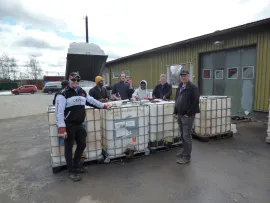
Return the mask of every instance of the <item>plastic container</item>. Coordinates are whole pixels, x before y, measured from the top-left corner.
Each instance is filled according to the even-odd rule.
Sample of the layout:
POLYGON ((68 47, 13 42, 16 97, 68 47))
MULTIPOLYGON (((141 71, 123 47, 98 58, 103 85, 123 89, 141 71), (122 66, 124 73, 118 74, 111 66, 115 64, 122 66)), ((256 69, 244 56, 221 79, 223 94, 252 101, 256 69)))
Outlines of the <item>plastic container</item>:
MULTIPOLYGON (((85 150, 83 156, 86 160, 84 161, 96 160, 101 159, 102 155, 101 134, 101 122, 100 111, 99 109, 95 109, 91 107, 86 107, 86 121, 82 124, 85 128, 87 132, 87 145, 85 150)), ((64 145, 63 139, 58 138, 58 132, 56 124, 55 111, 55 107, 51 105, 48 109, 48 115, 49 131, 50 139, 51 157, 52 167, 61 166, 67 164, 64 156, 64 145)), ((76 147, 76 143, 74 143, 73 152, 74 154, 76 147)))
POLYGON ((149 118, 150 132, 150 147, 157 147, 162 146, 167 142, 172 143, 176 143, 180 142, 179 127, 179 126, 176 119, 174 119, 173 115, 175 103, 176 102, 172 101, 167 102, 163 101, 161 102, 153 103, 149 104, 149 118))
POLYGON ((230 98, 226 96, 213 96, 205 97, 207 96, 203 96, 201 97, 200 98, 200 109, 201 113, 197 114, 196 113, 194 124, 194 132, 199 136, 213 136, 219 134, 223 134, 231 131, 231 98, 230 98))
POLYGON ((143 106, 128 104, 106 110, 102 110, 101 116, 102 118, 102 131, 103 147, 106 153, 109 158, 114 158, 123 156, 125 152, 128 148, 133 148, 137 152, 144 152, 148 147, 149 133, 149 110, 148 106, 143 106))

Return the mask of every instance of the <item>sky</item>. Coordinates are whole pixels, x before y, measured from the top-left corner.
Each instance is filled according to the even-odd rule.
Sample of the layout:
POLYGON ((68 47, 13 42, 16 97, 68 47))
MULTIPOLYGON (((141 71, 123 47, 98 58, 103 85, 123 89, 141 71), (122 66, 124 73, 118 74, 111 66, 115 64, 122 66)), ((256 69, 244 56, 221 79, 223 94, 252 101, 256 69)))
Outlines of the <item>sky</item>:
POLYGON ((100 46, 108 56, 107 61, 171 43, 187 39, 220 30, 251 22, 270 17, 270 0, 191 0, 187 1, 177 0, 100 0, 48 0, 44 1, 36 0, 0 0, 0 54, 4 52, 11 56, 15 57, 19 66, 22 67, 28 59, 30 54, 36 55, 46 75, 51 74, 63 74, 65 70, 66 57, 68 48, 71 42, 85 42, 85 25, 84 16, 88 14, 89 22, 89 43, 94 43, 100 46))

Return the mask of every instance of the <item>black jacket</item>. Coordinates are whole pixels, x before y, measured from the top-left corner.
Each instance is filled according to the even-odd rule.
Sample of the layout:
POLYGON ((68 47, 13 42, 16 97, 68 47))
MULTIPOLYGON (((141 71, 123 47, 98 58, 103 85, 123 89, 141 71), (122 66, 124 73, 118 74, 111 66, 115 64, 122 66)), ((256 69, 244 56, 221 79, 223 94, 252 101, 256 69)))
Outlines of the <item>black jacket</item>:
POLYGON ((104 104, 87 95, 86 93, 82 88, 78 87, 77 91, 69 87, 68 87, 59 92, 56 98, 56 123, 58 127, 65 127, 65 124, 82 124, 85 120, 86 113, 85 110, 85 106, 87 101, 91 104, 96 106, 99 108, 104 108, 104 104))
POLYGON ((166 99, 170 100, 172 93, 172 85, 167 83, 165 83, 163 88, 162 90, 162 86, 163 85, 159 84, 154 88, 153 92, 153 96, 159 99, 163 99, 163 95, 164 97, 165 95, 166 99))
POLYGON ((130 87, 129 83, 125 82, 117 82, 117 83, 113 85, 112 92, 112 94, 120 94, 121 98, 121 100, 131 99, 129 98, 131 98, 133 93, 134 93, 134 89, 130 89, 130 87))
POLYGON ((186 86, 185 89, 183 89, 182 93, 180 90, 183 84, 181 83, 177 89, 175 100, 175 105, 174 114, 180 115, 184 115, 193 116, 197 113, 200 113, 199 102, 199 97, 200 97, 198 88, 196 85, 189 81, 186 86))
POLYGON ((106 91, 106 87, 105 89, 103 86, 101 90, 96 84, 96 86, 90 89, 89 91, 89 95, 93 97, 94 99, 99 100, 103 98, 104 99, 109 99, 107 89, 106 91))

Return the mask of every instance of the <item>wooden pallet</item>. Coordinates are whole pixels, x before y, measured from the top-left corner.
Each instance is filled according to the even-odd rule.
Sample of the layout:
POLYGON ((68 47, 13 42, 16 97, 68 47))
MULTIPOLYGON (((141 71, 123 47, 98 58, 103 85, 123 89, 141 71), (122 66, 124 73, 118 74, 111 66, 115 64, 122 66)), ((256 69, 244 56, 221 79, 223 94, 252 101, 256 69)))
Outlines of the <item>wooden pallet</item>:
MULTIPOLYGON (((102 155, 98 157, 98 159, 91 160, 83 159, 81 160, 81 164, 84 165, 99 164, 105 163, 104 162, 104 156, 102 155)), ((52 168, 52 172, 54 173, 58 173, 62 171, 67 169, 67 165, 61 165, 59 166, 53 166, 52 168)))
POLYGON ((107 154, 105 150, 103 150, 104 159, 104 163, 107 163, 121 161, 127 161, 138 158, 149 155, 150 153, 150 152, 148 149, 144 151, 135 152, 132 156, 128 156, 125 154, 120 155, 116 157, 111 156, 107 154))
POLYGON ((182 146, 182 141, 181 141, 174 143, 161 146, 156 146, 158 147, 153 146, 149 146, 150 152, 152 154, 154 154, 158 152, 164 151, 168 151, 175 148, 182 146))
POLYGON ((230 131, 225 133, 212 135, 206 136, 208 135, 201 136, 193 132, 192 135, 193 139, 196 139, 202 142, 207 142, 211 140, 215 140, 226 139, 231 138, 233 137, 233 133, 234 132, 230 131))

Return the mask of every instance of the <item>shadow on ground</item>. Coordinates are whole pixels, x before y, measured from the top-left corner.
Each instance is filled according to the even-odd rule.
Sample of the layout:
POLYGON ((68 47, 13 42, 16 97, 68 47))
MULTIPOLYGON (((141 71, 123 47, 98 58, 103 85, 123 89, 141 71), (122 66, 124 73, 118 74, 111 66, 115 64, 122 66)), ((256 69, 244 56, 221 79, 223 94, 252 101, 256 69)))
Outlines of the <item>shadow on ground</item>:
POLYGON ((46 122, 46 115, 40 115, 0 121, 0 202, 7 203, 17 202, 24 203, 57 203, 61 202, 70 203, 119 203, 123 202, 134 203, 180 203, 223 203, 236 202, 247 203, 251 202, 258 203, 269 203, 270 195, 270 145, 265 144, 266 126, 261 123, 238 123, 238 133, 233 139, 214 141, 203 143, 194 140, 192 163, 188 165, 176 165, 175 160, 176 150, 160 153, 131 161, 89 166, 89 173, 83 176, 83 181, 76 183, 68 181, 66 171, 56 174, 51 174, 48 129, 46 122))

